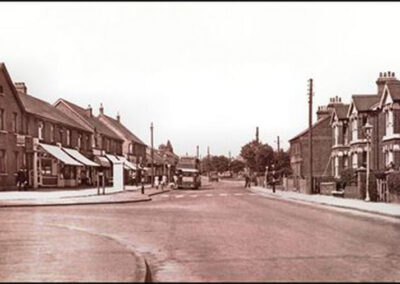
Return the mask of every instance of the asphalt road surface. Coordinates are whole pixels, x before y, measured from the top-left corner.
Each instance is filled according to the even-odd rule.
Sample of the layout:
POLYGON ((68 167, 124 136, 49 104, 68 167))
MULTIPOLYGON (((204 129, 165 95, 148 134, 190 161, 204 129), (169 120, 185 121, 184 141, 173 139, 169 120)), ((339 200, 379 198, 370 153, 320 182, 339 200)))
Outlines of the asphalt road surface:
MULTIPOLYGON (((152 197, 154 201, 130 204, 0 209, 1 242, 0 259, 0 281, 50 279, 59 272, 77 274, 81 281, 90 280, 85 273, 71 269, 71 265, 62 261, 66 247, 76 247, 82 249, 102 250, 95 259, 84 260, 83 271, 105 269, 110 257, 120 257, 119 266, 107 268, 114 274, 123 275, 130 264, 129 257, 123 254, 124 248, 131 248, 144 255, 150 266, 153 281, 400 281, 400 222, 387 218, 374 218, 365 214, 351 214, 346 212, 260 196, 245 190, 242 183, 221 182, 204 185, 200 190, 176 190, 152 197), (10 254, 14 251, 35 256, 24 260, 45 263, 49 242, 52 246, 52 252, 58 254, 58 265, 50 265, 39 271, 16 265, 10 254), (82 231, 94 236, 115 240, 120 246, 105 248, 101 240, 82 237, 82 231), (39 230, 42 235, 34 246, 29 245, 30 235, 39 230), (67 239, 64 231, 70 232, 67 239)), ((127 280, 121 276, 121 281, 127 280)))

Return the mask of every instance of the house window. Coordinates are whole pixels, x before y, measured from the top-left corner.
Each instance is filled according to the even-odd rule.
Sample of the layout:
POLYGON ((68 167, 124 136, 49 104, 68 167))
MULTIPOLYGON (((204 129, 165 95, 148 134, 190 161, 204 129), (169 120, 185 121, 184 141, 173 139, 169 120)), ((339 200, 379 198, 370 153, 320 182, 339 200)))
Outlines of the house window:
POLYGON ((50 138, 51 142, 54 142, 55 139, 54 126, 52 123, 50 126, 50 138))
POLYGON ((59 138, 61 143, 63 143, 63 131, 61 128, 59 131, 59 138))
POLYGON ((349 167, 348 166, 348 157, 344 157, 343 162, 344 169, 345 168, 349 167))
POLYGON ((344 125, 343 128, 343 137, 344 145, 347 145, 348 143, 347 127, 347 125, 344 125))
POLYGON ((86 142, 87 150, 90 150, 90 138, 87 134, 86 138, 86 142))
POLYGON ((339 158, 337 155, 335 158, 335 177, 338 177, 339 175, 339 158))
POLYGON ((83 135, 79 134, 77 144, 78 148, 81 148, 82 140, 82 136, 83 135))
POLYGON ((44 125, 42 121, 39 121, 38 124, 38 136, 39 140, 42 140, 44 135, 44 125))
POLYGON ((0 130, 5 130, 5 113, 4 109, 0 109, 0 130))
POLYGON ((386 135, 388 135, 388 136, 393 134, 393 111, 389 110, 385 113, 386 127, 386 135))
POLYGON ((71 143, 71 134, 70 130, 67 129, 66 132, 67 145, 69 146, 71 143))
POLYGON ((354 141, 358 139, 358 131, 357 118, 353 118, 352 123, 352 139, 350 140, 354 141))
POLYGON ((12 128, 13 132, 16 133, 18 132, 18 126, 17 128, 18 122, 18 116, 16 112, 13 112, 12 128))
POLYGON ((385 154, 385 158, 386 166, 387 166, 392 162, 394 162, 393 155, 393 151, 386 151, 385 154))
POLYGON ((8 172, 6 170, 6 151, 4 150, 0 150, 0 173, 4 173, 8 172))
POLYGON ((339 143, 339 128, 336 124, 335 129, 335 145, 338 145, 339 143))
POLYGON ((357 153, 353 153, 352 156, 352 167, 353 169, 357 169, 358 165, 357 157, 357 153))

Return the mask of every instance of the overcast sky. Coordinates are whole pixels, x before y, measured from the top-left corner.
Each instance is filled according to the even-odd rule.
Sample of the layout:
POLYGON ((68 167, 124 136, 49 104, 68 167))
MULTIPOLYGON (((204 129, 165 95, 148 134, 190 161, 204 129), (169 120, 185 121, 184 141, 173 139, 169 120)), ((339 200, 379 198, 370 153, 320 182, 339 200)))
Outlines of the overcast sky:
POLYGON ((100 102, 103 102, 106 114, 113 116, 119 111, 123 122, 146 143, 150 145, 150 122, 154 123, 155 146, 170 139, 177 154, 195 154, 197 144, 203 157, 209 144, 212 154, 238 155, 242 145, 254 139, 256 126, 260 127, 260 140, 276 148, 276 136, 280 135, 281 147, 288 149, 288 140, 308 126, 307 79, 314 78, 314 121, 317 106, 327 104, 331 96, 340 95, 343 101, 349 102, 352 93, 374 93, 376 89, 375 81, 381 71, 394 71, 400 75, 400 46, 399 27, 400 3, 247 3, 243 2, 165 3, 11 3, 0 3, 0 61, 5 62, 13 80, 26 82, 30 94, 52 103, 61 97, 85 107, 90 103, 97 114, 100 102))

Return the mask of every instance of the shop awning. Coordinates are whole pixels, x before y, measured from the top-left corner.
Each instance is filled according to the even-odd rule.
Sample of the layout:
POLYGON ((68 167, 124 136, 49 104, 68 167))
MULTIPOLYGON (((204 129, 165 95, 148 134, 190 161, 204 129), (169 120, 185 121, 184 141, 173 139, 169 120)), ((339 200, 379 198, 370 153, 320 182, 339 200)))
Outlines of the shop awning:
POLYGON ((97 167, 100 166, 96 163, 90 160, 83 155, 78 151, 74 149, 66 148, 62 148, 62 149, 74 158, 83 164, 87 166, 97 167))
POLYGON ((120 161, 123 161, 126 166, 131 170, 137 170, 137 167, 132 163, 125 158, 126 157, 121 156, 117 156, 120 161))
POLYGON ((67 165, 78 166, 85 166, 79 162, 75 160, 62 150, 60 147, 52 145, 39 143, 40 147, 42 147, 44 150, 55 158, 59 160, 63 163, 67 165))
POLYGON ((177 171, 188 172, 196 173, 200 171, 196 169, 186 168, 177 168, 177 171))
POLYGON ((108 159, 113 163, 118 163, 120 162, 116 156, 108 154, 106 154, 107 159, 108 159))
POLYGON ((111 165, 109 161, 106 157, 100 156, 95 156, 95 162, 97 162, 100 166, 105 167, 111 167, 111 165))

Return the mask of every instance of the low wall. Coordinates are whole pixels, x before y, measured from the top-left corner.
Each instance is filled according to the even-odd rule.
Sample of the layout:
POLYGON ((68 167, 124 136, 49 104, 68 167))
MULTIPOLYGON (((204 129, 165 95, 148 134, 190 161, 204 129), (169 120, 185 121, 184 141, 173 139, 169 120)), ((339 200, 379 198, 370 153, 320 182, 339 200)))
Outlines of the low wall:
POLYGON ((344 190, 344 197, 346 198, 355 199, 359 199, 361 198, 359 190, 357 186, 355 185, 347 185, 344 190))
POLYGON ((335 191, 336 189, 336 183, 334 182, 321 182, 320 185, 320 194, 323 195, 332 195, 332 191, 335 191))

